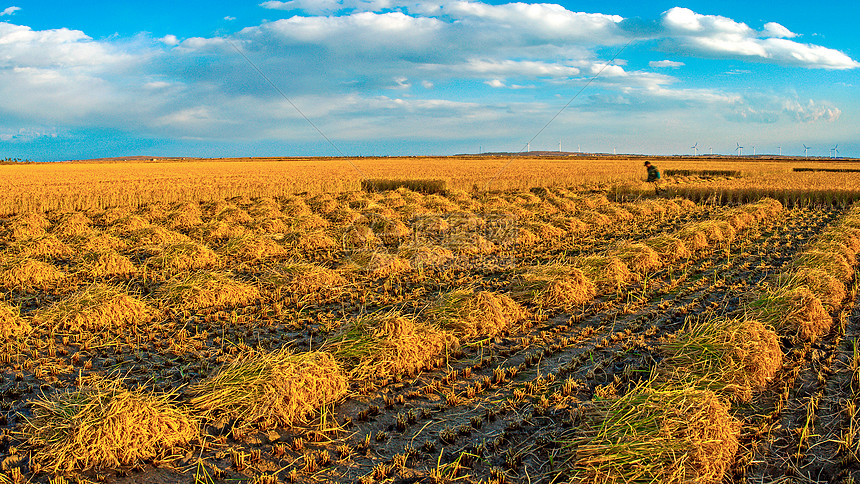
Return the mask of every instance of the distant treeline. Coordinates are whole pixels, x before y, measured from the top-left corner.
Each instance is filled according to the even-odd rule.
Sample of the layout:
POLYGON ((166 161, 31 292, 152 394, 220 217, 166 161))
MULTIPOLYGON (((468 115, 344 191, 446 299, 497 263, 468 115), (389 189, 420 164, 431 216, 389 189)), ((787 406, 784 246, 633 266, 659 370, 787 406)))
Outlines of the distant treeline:
POLYGON ((699 170, 677 169, 668 169, 664 171, 664 176, 689 176, 712 177, 740 177, 742 173, 738 170, 699 170))
POLYGON ((397 179, 366 179, 361 181, 361 189, 368 192, 373 192, 395 190, 402 187, 417 192, 427 194, 442 194, 446 192, 446 182, 442 180, 427 179, 421 180, 397 179))
POLYGON ((12 158, 2 158, 4 159, 0 160, 0 164, 6 165, 11 164, 29 164, 36 163, 33 161, 28 159, 12 158))
POLYGON ((793 168, 793 172, 835 172, 839 173, 860 172, 860 169, 838 168, 793 168))

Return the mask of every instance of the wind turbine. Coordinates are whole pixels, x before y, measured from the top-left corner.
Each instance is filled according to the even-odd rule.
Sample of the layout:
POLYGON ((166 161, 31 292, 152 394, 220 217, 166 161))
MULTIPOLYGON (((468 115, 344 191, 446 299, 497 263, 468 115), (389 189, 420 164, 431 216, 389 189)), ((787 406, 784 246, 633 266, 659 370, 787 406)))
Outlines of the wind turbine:
POLYGON ((697 148, 698 142, 696 142, 693 146, 689 147, 694 151, 694 156, 698 156, 698 152, 697 148))
POLYGON ((804 148, 805 155, 804 153, 805 158, 808 158, 808 150, 811 148, 803 144, 804 148))
POLYGON ((753 156, 757 155, 756 154, 756 148, 754 144, 753 146, 753 156))
POLYGON ((737 146, 736 150, 738 154, 738 156, 742 156, 742 151, 743 147, 738 144, 740 143, 736 142, 736 146, 737 146))
POLYGON ((711 146, 709 146, 709 154, 712 155, 713 155, 713 150, 711 146))
POLYGON ((831 148, 831 157, 835 159, 838 152, 838 144, 831 148))
POLYGON ((778 148, 779 152, 779 156, 782 156, 782 149, 780 145, 778 148))

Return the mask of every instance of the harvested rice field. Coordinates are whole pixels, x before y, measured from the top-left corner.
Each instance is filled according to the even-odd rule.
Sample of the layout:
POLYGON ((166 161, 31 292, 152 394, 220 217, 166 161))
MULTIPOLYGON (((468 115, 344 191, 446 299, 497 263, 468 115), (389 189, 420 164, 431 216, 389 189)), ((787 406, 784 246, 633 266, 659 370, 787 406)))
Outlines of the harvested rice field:
POLYGON ((8 215, 2 219, 0 262, 0 484, 63 483, 401 483, 856 482, 860 477, 860 319, 856 276, 860 237, 860 204, 838 197, 788 195, 780 201, 754 192, 701 196, 709 182, 687 176, 664 196, 591 187, 469 192, 457 189, 428 193, 393 187, 383 190, 176 201, 8 215))

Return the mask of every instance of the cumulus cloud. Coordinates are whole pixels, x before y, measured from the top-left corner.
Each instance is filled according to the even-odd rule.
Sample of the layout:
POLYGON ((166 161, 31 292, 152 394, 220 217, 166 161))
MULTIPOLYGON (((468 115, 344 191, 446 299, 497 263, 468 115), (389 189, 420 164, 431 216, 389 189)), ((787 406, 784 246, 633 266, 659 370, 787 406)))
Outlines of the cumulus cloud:
POLYGON ((0 17, 5 16, 10 16, 22 9, 19 7, 15 6, 11 6, 6 8, 1 12, 0 13, 0 17))
POLYGON ((818 101, 810 99, 803 101, 795 95, 785 96, 780 96, 772 94, 750 94, 738 98, 722 115, 727 119, 732 121, 771 124, 779 122, 798 122, 810 124, 819 122, 830 123, 837 121, 842 113, 841 109, 827 101, 818 101))
MULTIPOLYGON (((128 114, 137 102, 128 88, 136 82, 131 72, 145 61, 146 56, 141 53, 130 53, 128 45, 120 45, 106 41, 95 41, 81 31, 66 29, 34 30, 29 27, 0 22, 0 45, 4 46, 0 61, 0 118, 19 119, 26 123, 49 119, 70 125, 89 124, 95 119, 104 120, 123 111, 123 103, 128 114)), ((151 98, 142 102, 155 103, 151 98)))
POLYGON ((403 55, 426 56, 433 55, 439 45, 442 23, 437 19, 412 17, 399 12, 380 13, 362 12, 350 15, 335 17, 304 17, 296 16, 244 29, 236 36, 260 48, 267 48, 286 59, 301 52, 290 53, 286 49, 302 49, 309 51, 324 49, 322 53, 333 58, 354 56, 385 57, 396 59, 403 55))
POLYGON ((174 35, 167 35, 157 40, 168 46, 174 46, 179 44, 179 42, 178 38, 174 35))
POLYGON ((769 22, 764 25, 763 33, 768 37, 781 38, 791 38, 799 36, 788 29, 780 24, 773 22, 769 22))
POLYGON ((745 24, 722 16, 698 14, 687 8, 675 7, 663 13, 662 23, 665 29, 664 38, 664 45, 672 49, 695 55, 714 57, 739 58, 787 65, 838 70, 851 69, 860 67, 859 63, 840 51, 816 45, 799 43, 785 38, 795 36, 789 30, 776 23, 767 23, 763 32, 756 31, 745 24))
MULTIPOLYGON (((608 44, 622 42, 623 34, 618 25, 624 17, 597 13, 572 12, 557 4, 543 4, 511 3, 496 5, 467 1, 455 1, 441 5, 440 9, 445 15, 465 24, 470 28, 478 28, 491 26, 507 30, 499 33, 501 38, 507 34, 513 34, 515 38, 520 36, 531 39, 554 39, 554 41, 576 41, 588 44, 595 42, 599 44, 608 44)), ((427 12, 434 12, 436 8, 430 8, 427 12)), ((426 10, 428 5, 421 5, 426 10)), ((484 34, 493 33, 489 31, 484 34)))
POLYGON ((408 78, 400 76, 401 77, 396 77, 394 80, 394 84, 393 88, 396 89, 409 89, 411 86, 411 84, 408 80, 408 78))
POLYGON ((26 26, 3 22, 0 26, 0 43, 3 47, 3 54, 0 58, 0 68, 7 67, 46 68, 51 67, 68 69, 74 67, 98 68, 111 66, 122 62, 132 57, 116 46, 103 42, 95 42, 81 31, 66 28, 36 31, 26 26))
POLYGON ((25 142, 32 141, 39 138, 58 138, 58 132, 56 128, 28 127, 12 131, 0 128, 0 141, 9 142, 25 142))
POLYGON ((676 61, 666 60, 662 60, 660 61, 650 61, 649 66, 653 68, 677 68, 685 65, 685 63, 676 61))
POLYGON ((804 104, 797 99, 783 100, 783 111, 791 116, 796 120, 808 123, 819 121, 832 122, 838 120, 842 113, 840 109, 827 103, 818 103, 810 99, 804 104))

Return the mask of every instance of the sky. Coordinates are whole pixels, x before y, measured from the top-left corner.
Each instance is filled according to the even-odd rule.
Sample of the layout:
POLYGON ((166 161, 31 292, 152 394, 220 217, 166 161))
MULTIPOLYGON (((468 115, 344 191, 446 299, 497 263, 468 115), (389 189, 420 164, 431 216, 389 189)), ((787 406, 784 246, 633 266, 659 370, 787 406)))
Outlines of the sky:
POLYGON ((855 33, 860 1, 777 2, 723 1, 566 1, 555 3, 453 0, 353 0, 88 2, 11 0, 0 4, 0 157, 48 161, 139 155, 188 157, 442 155, 483 152, 552 150, 644 154, 779 154, 820 156, 860 157, 860 37, 855 33))

